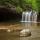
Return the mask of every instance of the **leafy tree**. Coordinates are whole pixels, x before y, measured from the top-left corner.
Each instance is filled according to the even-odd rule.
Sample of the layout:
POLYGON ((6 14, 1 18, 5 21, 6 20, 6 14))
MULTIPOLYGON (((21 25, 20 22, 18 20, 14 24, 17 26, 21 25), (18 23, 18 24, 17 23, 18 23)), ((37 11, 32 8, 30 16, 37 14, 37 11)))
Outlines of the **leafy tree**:
POLYGON ((40 12, 40 0, 0 0, 0 5, 5 5, 7 7, 11 7, 15 6, 17 11, 19 12, 21 10, 25 10, 26 9, 27 10, 29 8, 33 10, 37 10, 38 11, 39 10, 40 12))
POLYGON ((36 0, 32 0, 32 9, 38 11, 38 8, 36 0))
POLYGON ((38 8, 38 12, 40 12, 40 0, 36 0, 38 8))

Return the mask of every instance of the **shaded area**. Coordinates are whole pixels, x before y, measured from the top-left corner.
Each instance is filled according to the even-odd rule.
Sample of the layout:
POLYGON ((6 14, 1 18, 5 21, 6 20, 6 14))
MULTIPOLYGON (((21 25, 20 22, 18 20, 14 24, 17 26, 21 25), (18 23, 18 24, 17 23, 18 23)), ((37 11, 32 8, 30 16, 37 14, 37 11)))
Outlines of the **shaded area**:
POLYGON ((0 8, 0 22, 5 21, 3 22, 8 21, 19 21, 21 18, 21 13, 17 13, 14 7, 12 10, 11 8, 1 7, 0 8))
POLYGON ((37 22, 40 22, 40 11, 39 14, 37 16, 37 22))

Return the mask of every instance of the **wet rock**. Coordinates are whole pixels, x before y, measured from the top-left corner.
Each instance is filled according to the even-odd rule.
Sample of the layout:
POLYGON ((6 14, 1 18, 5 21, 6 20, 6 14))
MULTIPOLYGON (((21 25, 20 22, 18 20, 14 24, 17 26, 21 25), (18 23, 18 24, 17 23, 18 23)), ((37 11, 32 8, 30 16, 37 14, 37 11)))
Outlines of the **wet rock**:
POLYGON ((8 28, 7 32, 11 32, 10 28, 9 30, 8 28))
POLYGON ((24 30, 20 31, 20 36, 22 37, 26 37, 31 36, 31 31, 28 29, 22 29, 24 30))

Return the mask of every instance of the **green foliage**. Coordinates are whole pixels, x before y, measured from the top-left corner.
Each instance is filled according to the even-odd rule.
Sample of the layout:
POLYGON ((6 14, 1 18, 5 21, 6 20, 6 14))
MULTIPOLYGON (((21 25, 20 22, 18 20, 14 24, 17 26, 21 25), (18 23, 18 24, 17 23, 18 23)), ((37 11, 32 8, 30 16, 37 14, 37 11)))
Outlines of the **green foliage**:
POLYGON ((34 10, 38 10, 38 8, 36 0, 32 0, 32 9, 34 10))
POLYGON ((16 7, 16 12, 18 13, 22 12, 22 8, 19 6, 16 7))
POLYGON ((40 11, 40 0, 36 0, 38 8, 39 13, 40 11))
POLYGON ((0 5, 4 5, 8 7, 12 7, 15 6, 16 7, 16 11, 19 12, 20 12, 26 9, 31 8, 33 9, 31 10, 39 10, 40 12, 40 0, 0 0, 0 5))

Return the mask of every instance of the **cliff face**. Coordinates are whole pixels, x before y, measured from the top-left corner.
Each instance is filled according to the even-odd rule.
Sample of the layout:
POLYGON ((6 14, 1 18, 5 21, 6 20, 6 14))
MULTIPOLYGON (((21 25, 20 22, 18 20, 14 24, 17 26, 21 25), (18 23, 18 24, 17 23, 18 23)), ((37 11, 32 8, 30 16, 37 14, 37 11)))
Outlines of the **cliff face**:
POLYGON ((4 7, 0 7, 0 22, 3 21, 15 20, 13 21, 18 20, 22 19, 21 18, 21 14, 19 13, 20 14, 16 13, 15 7, 14 9, 4 7))

